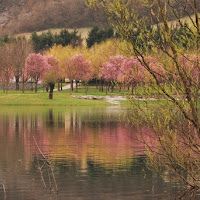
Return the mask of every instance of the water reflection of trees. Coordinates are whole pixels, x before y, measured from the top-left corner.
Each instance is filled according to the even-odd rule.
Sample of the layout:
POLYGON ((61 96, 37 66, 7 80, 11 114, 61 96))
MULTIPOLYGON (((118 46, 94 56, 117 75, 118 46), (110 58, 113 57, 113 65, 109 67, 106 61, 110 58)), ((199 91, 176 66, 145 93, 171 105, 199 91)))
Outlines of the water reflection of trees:
MULTIPOLYGON (((61 180, 60 184, 65 186, 63 176, 73 180, 79 177, 97 178, 100 185, 100 179, 107 177, 118 180, 120 176, 124 181, 129 177, 134 177, 132 181, 128 179, 128 184, 136 186, 138 182, 138 187, 145 183, 144 178, 147 174, 151 178, 156 175, 152 175, 145 166, 145 158, 140 156, 144 153, 144 146, 137 142, 136 133, 136 129, 129 129, 119 122, 119 111, 102 109, 94 111, 93 109, 63 109, 57 110, 52 108, 40 111, 27 112, 27 111, 9 114, 0 114, 0 144, 0 175, 3 170, 12 170, 14 174, 12 174, 9 179, 13 178, 17 181, 13 184, 22 184, 29 181, 30 176, 24 178, 23 173, 27 172, 31 173, 33 177, 37 177, 38 184, 40 184, 40 177, 35 166, 36 158, 40 155, 33 141, 34 135, 42 151, 46 155, 53 161, 54 166, 57 177, 61 180), (140 176, 140 181, 134 178, 140 176)), ((146 188, 154 184, 150 178, 151 182, 147 182, 146 188)), ((140 130, 145 133, 148 129, 144 128, 140 130)), ((161 184, 164 184, 163 180, 159 179, 161 184)), ((72 191, 76 189, 69 186, 72 191)), ((171 181, 167 179, 164 181, 168 182, 171 181)), ((90 193, 92 191, 87 188, 90 193)), ((106 184, 107 179, 103 184, 106 184)))
MULTIPOLYGON (((65 111, 66 110, 59 110, 58 112, 53 109, 49 109, 44 112, 34 112, 30 113, 26 112, 15 113, 11 115, 5 114, 0 116, 0 135, 7 143, 4 145, 9 146, 9 149, 14 149, 19 148, 23 153, 24 158, 20 158, 27 162, 27 167, 32 160, 35 153, 36 153, 33 142, 32 136, 36 137, 39 145, 45 153, 53 155, 55 160, 59 151, 65 156, 80 158, 85 151, 88 154, 93 154, 93 159, 96 156, 93 151, 96 143, 99 149, 97 153, 104 152, 112 153, 115 152, 124 154, 123 148, 125 148, 127 143, 130 148, 132 145, 133 139, 131 135, 125 134, 127 128, 123 128, 118 122, 118 117, 116 114, 108 113, 104 110, 97 110, 97 111, 81 109, 77 111, 78 110, 73 109, 65 111), (68 146, 68 151, 64 148, 68 146), (117 147, 118 143, 122 146, 117 147), (114 146, 110 145, 114 142, 114 146), (58 147, 54 147, 56 143, 58 147), (106 147, 100 147, 104 145, 106 147), (9 142, 14 141, 15 143, 9 142), (117 148, 113 150, 112 148, 117 148), (87 149, 87 151, 83 149, 87 149)), ((129 148, 129 155, 132 156, 133 151, 129 148)))

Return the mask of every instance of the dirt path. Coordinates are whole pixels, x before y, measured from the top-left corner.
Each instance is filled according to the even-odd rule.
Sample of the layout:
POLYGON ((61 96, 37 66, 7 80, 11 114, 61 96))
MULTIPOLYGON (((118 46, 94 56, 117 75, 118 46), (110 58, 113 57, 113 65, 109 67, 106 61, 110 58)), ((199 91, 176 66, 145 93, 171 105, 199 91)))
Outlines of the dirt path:
MULTIPOLYGON (((64 86, 63 85, 62 90, 66 90, 70 89, 70 84, 64 86)), ((57 91, 57 87, 56 89, 53 90, 56 91, 57 91)), ((75 87, 75 83, 73 86, 75 87)))

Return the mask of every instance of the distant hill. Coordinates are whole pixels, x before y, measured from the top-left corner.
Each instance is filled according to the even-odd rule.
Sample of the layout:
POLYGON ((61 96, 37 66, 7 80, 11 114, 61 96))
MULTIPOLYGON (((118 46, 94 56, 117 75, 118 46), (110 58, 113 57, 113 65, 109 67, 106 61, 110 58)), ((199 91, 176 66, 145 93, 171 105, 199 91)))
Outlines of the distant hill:
POLYGON ((85 6, 84 0, 0 0, 0 33, 1 35, 6 33, 11 34, 26 32, 38 31, 53 28, 70 28, 91 27, 95 25, 102 26, 106 25, 106 20, 101 9, 96 12, 85 6))
MULTIPOLYGON (((0 35, 7 34, 14 34, 28 32, 38 31, 55 28, 78 28, 91 27, 95 25, 102 26, 106 26, 107 22, 102 10, 94 11, 85 6, 84 0, 0 0, 0 35)), ((143 16, 145 16, 150 12, 142 8, 142 10, 139 5, 138 7, 139 13, 143 16)), ((175 0, 170 0, 173 4, 179 11, 180 14, 181 6, 177 5, 175 0)), ((170 20, 173 20, 172 14, 169 13, 170 20)), ((198 7, 200 10, 200 0, 198 2, 198 7)), ((192 13, 191 9, 187 12, 192 13)), ((186 0, 178 0, 184 2, 186 0)))

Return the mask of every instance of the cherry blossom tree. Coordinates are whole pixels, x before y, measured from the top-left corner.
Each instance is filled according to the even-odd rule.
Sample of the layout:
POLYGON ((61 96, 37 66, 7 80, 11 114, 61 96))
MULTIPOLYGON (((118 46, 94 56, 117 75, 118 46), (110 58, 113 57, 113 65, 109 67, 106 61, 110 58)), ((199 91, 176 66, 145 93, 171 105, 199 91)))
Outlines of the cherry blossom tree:
POLYGON ((91 62, 89 61, 86 61, 82 62, 82 67, 80 68, 79 75, 79 79, 83 81, 84 81, 85 85, 85 90, 87 94, 88 91, 88 82, 91 78, 92 79, 94 72, 93 68, 91 66, 91 62))
POLYGON ((38 54, 32 53, 30 53, 25 62, 24 76, 28 79, 30 78, 34 79, 35 83, 35 91, 37 94, 37 85, 39 80, 41 80, 47 68, 48 70, 49 66, 49 65, 46 58, 39 53, 38 54))
POLYGON ((113 93, 114 86, 118 78, 120 71, 122 63, 125 58, 125 57, 121 55, 117 55, 115 56, 111 56, 108 61, 109 62, 104 63, 100 69, 99 78, 103 78, 109 85, 110 88, 110 86, 112 87, 111 89, 113 93))
POLYGON ((43 78, 42 78, 44 82, 48 85, 50 90, 49 91, 49 99, 53 99, 53 92, 56 82, 57 84, 62 77, 63 73, 62 69, 60 65, 60 60, 59 60, 53 56, 48 56, 44 58, 47 60, 48 65, 46 65, 46 69, 44 73, 43 78))
POLYGON ((156 80, 159 84, 165 81, 166 79, 166 74, 168 72, 164 69, 164 65, 160 62, 158 60, 155 56, 146 56, 145 58, 147 63, 149 66, 149 71, 146 71, 146 82, 151 82, 149 83, 155 82, 155 80, 152 76, 151 74, 153 73, 155 75, 156 79, 156 80))
MULTIPOLYGON (((80 80, 86 80, 88 81, 92 76, 92 71, 90 62, 86 61, 83 56, 82 54, 78 54, 72 57, 67 61, 65 71, 66 69, 66 75, 68 79, 69 79, 71 84, 70 93, 73 91, 73 80, 77 81, 76 82, 80 80)), ((77 89, 77 84, 76 87, 77 89)))
MULTIPOLYGON (((186 72, 188 77, 187 80, 187 84, 190 85, 198 85, 200 78, 199 73, 200 75, 200 69, 198 65, 199 65, 200 61, 200 57, 197 55, 192 54, 192 55, 185 54, 179 57, 179 61, 181 64, 183 68, 185 74, 186 72)), ((178 76, 175 77, 175 75, 174 74, 174 78, 177 78, 175 79, 178 80, 178 76)))
POLYGON ((132 92, 131 92, 133 95, 133 91, 134 87, 143 82, 144 82, 145 77, 145 73, 143 68, 141 64, 136 58, 133 57, 129 58, 125 58, 123 59, 119 74, 118 75, 118 81, 123 83, 129 86, 130 84, 132 88, 132 92))

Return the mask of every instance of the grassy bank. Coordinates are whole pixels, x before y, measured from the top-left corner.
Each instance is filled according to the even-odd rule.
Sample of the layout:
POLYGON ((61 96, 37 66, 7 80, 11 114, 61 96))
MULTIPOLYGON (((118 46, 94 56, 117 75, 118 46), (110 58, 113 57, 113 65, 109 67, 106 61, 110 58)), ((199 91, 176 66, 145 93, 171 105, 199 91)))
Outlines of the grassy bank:
MULTIPOLYGON (((74 98, 70 95, 70 91, 68 90, 59 91, 54 91, 54 93, 53 100, 49 100, 48 97, 48 93, 41 88, 40 88, 36 94, 34 91, 25 91, 24 95, 21 91, 8 91, 8 95, 2 91, 0 91, 0 105, 27 105, 50 106, 106 106, 111 104, 109 103, 104 100, 91 100, 74 98)), ((129 97, 131 96, 131 92, 127 90, 123 90, 119 91, 117 88, 112 92, 107 92, 107 94, 105 90, 102 92, 98 90, 95 86, 90 86, 87 94, 84 86, 79 87, 77 92, 74 90, 71 95, 80 96, 92 95, 95 96, 106 96, 106 95, 113 97, 118 96, 124 96, 129 97)), ((144 97, 148 98, 149 96, 145 91, 144 93, 144 87, 140 86, 142 87, 138 87, 136 91, 134 91, 134 96, 144 97)), ((121 105, 130 105, 130 101, 128 100, 126 101, 120 101, 121 105)), ((149 91, 151 98, 151 96, 157 98, 156 96, 156 92, 152 91, 149 91)), ((136 100, 136 102, 142 104, 145 102, 140 100, 136 100)), ((150 102, 153 104, 156 104, 157 102, 158 101, 154 100, 150 102)), ((150 90, 150 87, 147 89, 150 90)))
POLYGON ((48 93, 40 91, 37 92, 39 93, 35 93, 31 91, 26 91, 23 95, 21 91, 8 91, 8 94, 6 94, 1 91, 0 92, 0 105, 29 105, 48 106, 97 106, 95 105, 103 106, 110 105, 109 103, 103 100, 88 100, 73 98, 70 95, 68 90, 68 92, 64 91, 58 92, 54 92, 54 99, 49 101, 48 97, 48 93))

